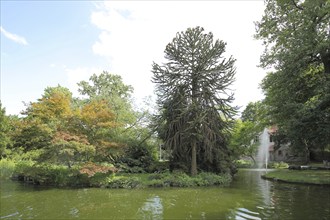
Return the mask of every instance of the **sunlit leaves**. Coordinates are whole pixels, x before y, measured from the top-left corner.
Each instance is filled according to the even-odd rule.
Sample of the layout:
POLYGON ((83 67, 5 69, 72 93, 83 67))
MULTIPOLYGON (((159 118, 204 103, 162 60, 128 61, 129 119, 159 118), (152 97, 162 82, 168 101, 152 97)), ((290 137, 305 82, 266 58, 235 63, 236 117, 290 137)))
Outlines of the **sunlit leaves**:
POLYGON ((260 132, 259 128, 258 128, 256 123, 248 120, 244 121, 238 120, 236 120, 235 126, 232 132, 232 135, 230 141, 230 146, 233 150, 237 157, 244 156, 250 157, 255 163, 255 157, 257 150, 258 143, 258 139, 260 132))
POLYGON ((260 22, 256 22, 257 31, 256 38, 263 40, 266 48, 261 58, 261 66, 266 67, 274 67, 279 70, 284 69, 292 70, 305 68, 310 64, 323 64, 325 73, 330 73, 330 37, 329 33, 330 13, 330 4, 328 0, 307 0, 303 1, 291 0, 267 0, 264 15, 260 22))
POLYGON ((109 128, 113 127, 117 124, 113 121, 115 117, 113 112, 110 108, 108 103, 104 100, 94 100, 82 107, 81 111, 80 116, 81 119, 84 124, 84 126, 92 128, 104 127, 109 128))
POLYGON ((1 99, 0 102, 0 160, 4 155, 5 157, 7 145, 8 145, 12 142, 11 141, 9 137, 9 129, 10 131, 9 123, 9 119, 5 114, 5 110, 2 106, 1 99))
POLYGON ((58 86, 53 88, 51 87, 45 89, 45 93, 42 98, 38 100, 38 102, 31 103, 26 113, 30 117, 35 117, 40 119, 44 122, 49 122, 53 120, 60 120, 64 118, 69 117, 72 113, 72 107, 71 109, 72 101, 72 97, 70 92, 66 88, 58 86))

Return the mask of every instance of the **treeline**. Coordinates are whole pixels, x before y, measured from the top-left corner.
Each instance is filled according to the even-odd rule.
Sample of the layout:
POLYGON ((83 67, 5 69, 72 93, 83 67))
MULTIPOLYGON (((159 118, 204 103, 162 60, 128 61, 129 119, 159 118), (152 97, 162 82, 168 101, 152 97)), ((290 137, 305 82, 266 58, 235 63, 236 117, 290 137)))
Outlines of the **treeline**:
POLYGON ((261 87, 265 96, 264 100, 249 104, 243 112, 241 120, 236 126, 232 144, 238 148, 247 156, 255 155, 256 147, 250 144, 251 138, 261 132, 265 126, 277 125, 278 129, 274 137, 276 147, 289 142, 292 154, 306 157, 306 162, 313 158, 313 154, 319 154, 323 160, 330 160, 330 42, 330 32, 329 28, 330 18, 330 2, 326 0, 287 1, 271 0, 266 2, 265 12, 261 20, 256 23, 256 33, 255 38, 263 41, 265 49, 260 59, 260 67, 272 69, 261 82, 261 87))
MULTIPOLYGON (((157 88, 157 113, 151 116, 147 111, 142 112, 134 110, 131 98, 132 88, 124 84, 119 76, 104 72, 99 75, 93 75, 89 80, 78 83, 80 95, 85 98, 75 98, 67 88, 59 86, 46 88, 43 95, 35 102, 29 103, 21 118, 14 116, 6 117, 2 108, 3 127, 2 132, 6 137, 1 145, 1 158, 12 158, 16 160, 30 160, 35 162, 35 167, 39 167, 43 164, 65 166, 69 169, 78 167, 80 173, 90 174, 122 171, 131 173, 179 170, 194 176, 201 172, 210 172, 218 174, 234 174, 236 169, 233 163, 234 158, 229 145, 230 131, 236 110, 231 104, 233 100, 233 94, 228 94, 228 88, 234 82, 235 68, 235 59, 231 57, 227 58, 223 57, 226 44, 222 41, 213 39, 213 33, 204 33, 204 28, 196 27, 177 34, 173 41, 168 44, 165 51, 165 57, 169 62, 163 65, 152 64, 153 80, 157 88), (158 163, 156 159, 158 150, 168 155, 169 162, 158 163)), ((30 172, 26 168, 24 172, 30 172)))
POLYGON ((150 168, 151 163, 156 160, 157 139, 153 138, 151 130, 145 124, 150 118, 148 111, 137 111, 133 109, 131 98, 132 88, 124 84, 120 76, 103 72, 98 76, 94 74, 89 81, 83 81, 79 83, 79 92, 84 98, 75 98, 68 89, 61 86, 46 88, 42 97, 35 102, 29 103, 22 117, 12 116, 6 116, 3 108, 1 108, 1 149, 0 153, 1 159, 8 158, 19 160, 33 160, 40 164, 45 163, 57 165, 64 165, 70 168, 75 165, 90 162, 111 164, 125 171, 143 172, 150 168))

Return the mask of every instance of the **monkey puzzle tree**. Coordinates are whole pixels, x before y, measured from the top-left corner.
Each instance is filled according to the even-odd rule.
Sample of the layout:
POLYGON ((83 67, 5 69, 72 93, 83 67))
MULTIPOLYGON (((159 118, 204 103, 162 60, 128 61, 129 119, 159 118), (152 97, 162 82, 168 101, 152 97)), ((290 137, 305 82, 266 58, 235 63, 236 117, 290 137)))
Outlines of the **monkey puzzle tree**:
POLYGON ((230 172, 232 165, 230 161, 230 151, 228 148, 228 143, 227 132, 230 127, 232 118, 236 112, 230 104, 233 100, 233 94, 228 94, 228 88, 234 81, 235 69, 234 65, 235 61, 231 56, 227 59, 223 57, 226 43, 219 40, 213 40, 213 33, 205 33, 203 27, 189 28, 184 32, 179 32, 173 40, 166 46, 165 53, 165 58, 169 61, 161 66, 153 62, 152 69, 153 75, 153 82, 156 83, 156 88, 160 113, 158 117, 160 133, 166 147, 170 149, 172 153, 171 164, 179 163, 183 164, 190 169, 192 175, 196 175, 198 168, 205 171, 222 172, 230 172))

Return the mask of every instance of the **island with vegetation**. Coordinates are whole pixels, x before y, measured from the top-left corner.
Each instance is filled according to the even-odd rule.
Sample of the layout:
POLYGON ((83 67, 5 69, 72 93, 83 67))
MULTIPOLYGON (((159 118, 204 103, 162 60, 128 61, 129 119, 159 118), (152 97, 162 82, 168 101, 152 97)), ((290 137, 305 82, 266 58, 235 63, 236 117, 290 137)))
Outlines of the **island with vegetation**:
MULTIPOLYGON (((21 116, 7 115, 0 102, 0 160, 1 178, 9 178, 40 185, 83 187, 129 188, 150 187, 177 187, 223 185, 229 184, 237 171, 237 167, 256 167, 256 156, 259 144, 257 138, 265 127, 276 125, 278 129, 273 135, 274 147, 289 146, 292 157, 287 162, 296 164, 295 158, 300 158, 299 163, 307 164, 314 160, 330 160, 330 72, 329 3, 325 1, 266 1, 266 10, 262 20, 256 23, 257 32, 255 38, 263 41, 266 47, 260 61, 260 66, 273 68, 260 83, 265 96, 263 100, 252 102, 243 110, 241 116, 237 118, 239 108, 231 105, 235 95, 230 90, 235 78, 235 57, 225 55, 226 43, 214 38, 213 34, 198 26, 179 32, 165 48, 165 64, 152 63, 151 69, 153 76, 152 80, 156 86, 157 104, 147 103, 149 107, 144 109, 135 105, 132 98, 133 88, 129 85, 124 84, 120 76, 105 71, 99 74, 93 74, 88 81, 78 82, 79 97, 74 97, 72 91, 62 86, 48 87, 37 101, 28 103, 21 116)), ((266 174, 273 178, 298 172, 300 177, 293 179, 303 183, 309 174, 329 178, 329 172, 307 171, 284 171, 266 174)))
POLYGON ((158 98, 156 115, 133 105, 131 99, 132 87, 123 83, 121 77, 107 72, 91 76, 89 81, 78 82, 80 97, 73 97, 72 92, 61 86, 46 88, 40 99, 27 105, 22 117, 5 115, 4 109, 1 109, 2 133, 4 137, 1 147, 1 165, 2 175, 40 185, 71 186, 96 186, 114 188, 128 188, 150 186, 190 186, 221 185, 230 183, 231 177, 236 171, 233 161, 232 151, 229 147, 229 133, 235 111, 229 104, 233 99, 233 95, 223 96, 234 80, 235 70, 234 66, 235 60, 231 57, 227 59, 222 57, 225 50, 225 42, 213 39, 213 33, 204 33, 204 28, 196 27, 179 33, 167 46, 164 53, 169 62, 163 65, 152 64, 153 80, 156 85, 158 98), (158 150, 164 152, 161 159, 158 150))

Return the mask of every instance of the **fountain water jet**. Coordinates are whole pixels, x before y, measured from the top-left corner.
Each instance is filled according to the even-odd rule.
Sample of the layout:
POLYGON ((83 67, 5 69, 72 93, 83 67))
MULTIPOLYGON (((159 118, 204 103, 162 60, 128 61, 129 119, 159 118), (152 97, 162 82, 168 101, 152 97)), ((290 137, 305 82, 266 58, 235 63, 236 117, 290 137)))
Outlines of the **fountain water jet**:
POLYGON ((260 142, 260 144, 258 148, 257 159, 258 168, 263 168, 265 164, 266 169, 267 169, 268 165, 268 154, 270 142, 268 133, 268 129, 266 127, 263 132, 259 138, 260 142))

